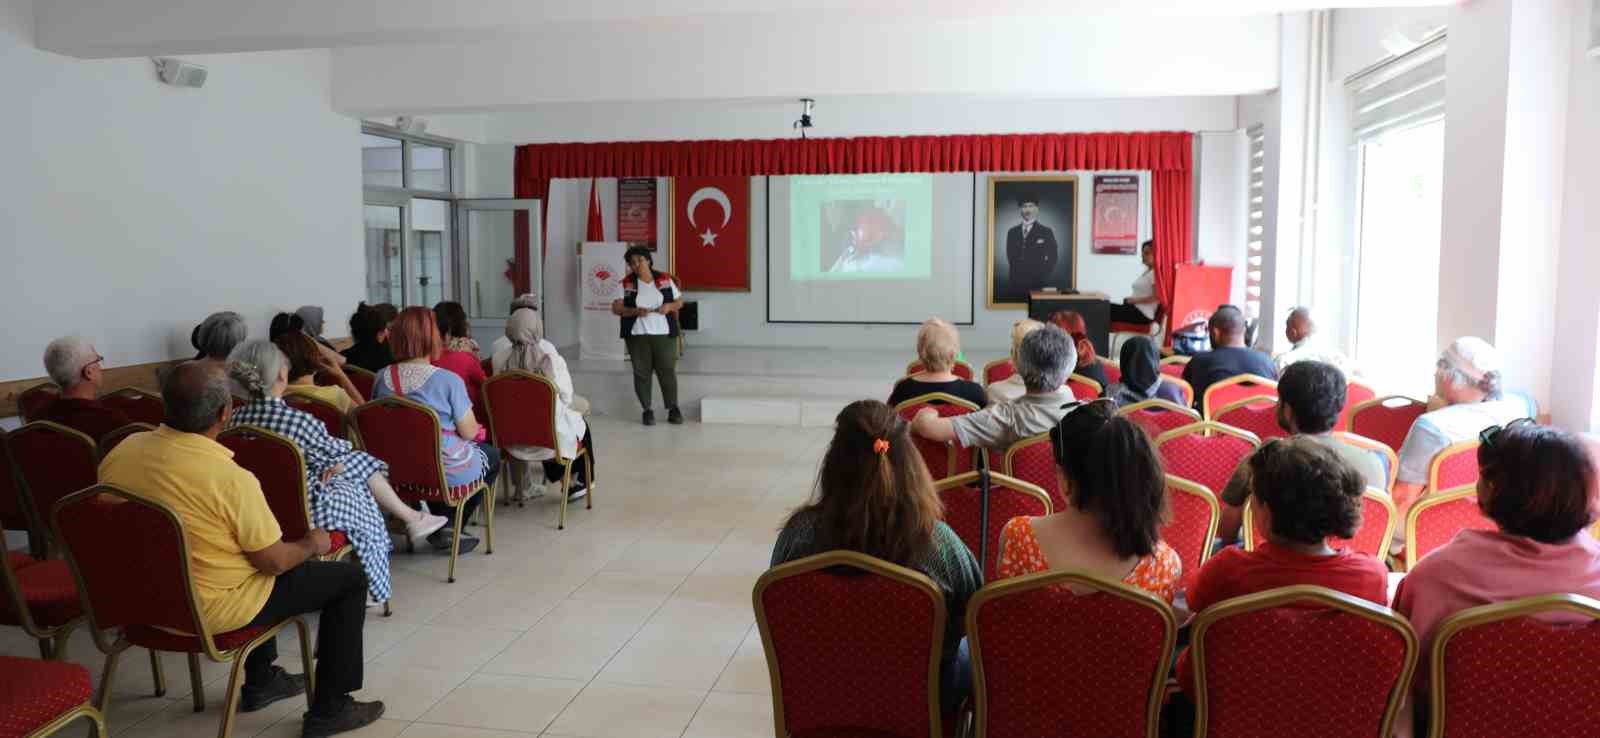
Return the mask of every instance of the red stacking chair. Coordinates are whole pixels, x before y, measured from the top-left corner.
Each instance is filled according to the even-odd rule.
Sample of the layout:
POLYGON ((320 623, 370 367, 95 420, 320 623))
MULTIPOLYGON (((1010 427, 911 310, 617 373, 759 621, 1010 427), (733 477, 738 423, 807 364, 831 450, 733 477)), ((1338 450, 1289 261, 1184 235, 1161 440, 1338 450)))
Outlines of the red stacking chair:
POLYGON ((982 493, 978 483, 979 472, 970 472, 941 480, 934 485, 944 505, 944 521, 962 540, 976 557, 980 554, 981 541, 987 540, 987 560, 982 561, 985 581, 994 581, 1000 556, 999 541, 1004 525, 1014 517, 1036 517, 1050 514, 1053 510, 1049 497, 1038 486, 1001 474, 991 474, 988 529, 982 533, 981 516, 982 493))
POLYGON ((155 426, 146 423, 134 422, 113 430, 102 436, 98 445, 99 455, 103 458, 118 445, 132 435, 155 430, 155 426))
MULTIPOLYGON (((971 381, 976 376, 970 364, 963 361, 957 361, 952 365, 951 373, 960 378, 971 381)), ((906 369, 905 375, 908 376, 922 372, 926 368, 920 360, 909 363, 906 369)))
POLYGON ((1203 486, 1167 473, 1166 480, 1170 518, 1160 529, 1160 536, 1178 555, 1182 564, 1180 587, 1186 591, 1197 575, 1200 568, 1210 557, 1220 520, 1220 504, 1215 494, 1203 486))
POLYGON ((18 552, 8 552, 0 562, 0 625, 20 627, 27 635, 38 642, 40 657, 44 659, 63 659, 70 634, 81 621, 82 611, 70 570, 65 562, 60 560, 37 560, 18 552))
MULTIPOLYGON (((18 479, 18 473, 14 467, 9 448, 9 433, 0 429, 0 530, 12 530, 29 532, 30 544, 37 544, 41 539, 41 535, 35 527, 31 513, 31 507, 24 497, 24 491, 18 479)), ((36 549, 34 553, 43 553, 36 549)))
POLYGON ((1131 421, 1143 428, 1152 439, 1168 431, 1202 421, 1201 415, 1186 406, 1181 406, 1166 400, 1151 399, 1123 406, 1117 410, 1117 414, 1128 417, 1131 421))
POLYGON ((51 421, 32 421, 9 434, 9 450, 24 491, 23 499, 31 505, 30 514, 41 532, 41 540, 47 547, 50 542, 44 522, 49 520, 49 511, 57 500, 97 482, 99 455, 95 442, 83 433, 51 421))
POLYGON ((1065 384, 1066 388, 1070 391, 1078 401, 1087 401, 1099 398, 1103 391, 1101 386, 1095 379, 1074 373, 1070 375, 1065 384))
POLYGON ((218 663, 233 661, 218 738, 230 736, 242 684, 244 662, 249 654, 291 622, 297 627, 307 687, 308 707, 314 691, 310 632, 303 619, 294 616, 265 627, 250 627, 214 634, 202 618, 190 572, 190 554, 182 522, 168 507, 104 483, 71 495, 55 505, 51 519, 53 531, 63 543, 97 647, 106 655, 97 708, 107 714, 115 669, 124 651, 134 646, 189 655, 195 712, 204 711, 204 688, 199 682, 198 654, 218 663))
MULTIPOLYGON (((558 530, 564 529, 572 477, 572 465, 581 460, 584 464, 590 489, 585 509, 592 509, 594 494, 594 473, 592 457, 580 441, 574 458, 561 457, 556 429, 559 395, 557 386, 545 377, 522 370, 508 370, 490 378, 484 385, 483 396, 487 409, 486 417, 493 445, 501 452, 503 461, 511 461, 509 449, 518 445, 550 449, 557 454, 555 460, 563 466, 562 487, 558 530)), ((502 475, 501 480, 509 480, 509 475, 502 475)))
POLYGON ((1253 396, 1227 405, 1219 409, 1214 420, 1219 423, 1250 432, 1264 442, 1273 438, 1286 438, 1289 434, 1277 424, 1277 398, 1268 396, 1253 396))
POLYGON ((966 619, 974 676, 978 736, 1084 736, 1141 736, 1155 738, 1159 733, 1159 714, 1178 624, 1172 608, 1155 596, 1121 583, 1069 571, 1053 571, 1005 580, 980 589, 968 605, 966 619), (1092 689, 1076 677, 1092 676, 1092 689))
POLYGON ((282 399, 290 407, 310 414, 324 425, 329 435, 335 438, 345 439, 349 438, 348 417, 337 406, 327 401, 307 395, 287 392, 282 399))
POLYGON ((1426 410, 1426 403, 1407 397, 1395 395, 1378 398, 1359 403, 1350 409, 1348 417, 1348 428, 1350 432, 1379 441, 1398 453, 1412 425, 1426 410))
POLYGON ((921 573, 854 552, 835 551, 793 561, 770 569, 756 581, 753 596, 756 620, 762 638, 771 683, 775 736, 895 736, 903 738, 940 738, 944 734, 939 695, 940 664, 947 612, 940 589, 921 573))
POLYGON ((982 369, 983 377, 983 383, 987 385, 1002 381, 1016 374, 1015 366, 1010 358, 988 362, 982 369))
POLYGON ((0 674, 6 674, 0 681, 0 738, 42 738, 59 733, 72 723, 83 718, 89 719, 92 725, 91 736, 105 738, 107 734, 102 714, 92 705, 93 691, 89 671, 79 664, 43 661, 4 656, 0 656, 0 674))
MULTIPOLYGON (((960 447, 954 440, 947 444, 929 440, 913 434, 912 440, 923 459, 932 477, 936 480, 978 469, 978 457, 983 449, 960 447)), ((909 423, 923 407, 930 407, 937 411, 941 417, 951 417, 978 411, 977 406, 963 399, 944 393, 929 393, 901 402, 894 410, 909 423)))
POLYGON ((1350 415, 1354 408, 1377 397, 1376 390, 1364 382, 1354 379, 1349 379, 1347 383, 1347 398, 1335 427, 1335 431, 1349 431, 1350 415))
POLYGON ((1221 408, 1243 399, 1259 396, 1277 398, 1277 382, 1254 375, 1240 374, 1218 381, 1207 387, 1202 398, 1202 414, 1205 419, 1214 421, 1221 408))
POLYGON ((1193 408, 1195 397, 1193 386, 1179 376, 1163 376, 1161 380, 1163 384, 1170 384, 1179 388, 1183 396, 1185 406, 1193 408))
POLYGON ((1438 738, 1499 738, 1503 736, 1582 736, 1595 734, 1595 716, 1600 713, 1600 601, 1573 594, 1549 594, 1466 609, 1444 620, 1438 628, 1431 651, 1431 736, 1438 738), (1562 617, 1561 624, 1544 620, 1554 614, 1562 617))
MULTIPOLYGON (((285 541, 299 541, 315 527, 310 510, 306 466, 302 452, 291 440, 271 431, 255 426, 245 425, 228 429, 219 435, 217 442, 234 453, 234 462, 251 473, 260 482, 264 496, 278 523, 285 541)), ((345 531, 329 530, 330 552, 319 559, 337 561, 348 557, 355 551, 345 531)), ((391 614, 386 603, 385 615, 391 614)))
POLYGON ((369 399, 373 397, 373 390, 376 383, 376 375, 372 372, 357 366, 349 364, 343 366, 343 370, 353 386, 360 392, 363 398, 369 399))
POLYGON ((60 388, 53 384, 45 383, 28 388, 17 395, 16 402, 21 418, 25 423, 32 420, 49 404, 60 396, 60 388))
POLYGON ((1444 491, 1427 494, 1411 506, 1406 516, 1406 543, 1404 559, 1406 571, 1412 570, 1419 559, 1452 540, 1462 530, 1496 530, 1496 524, 1483 514, 1478 505, 1476 485, 1467 485, 1444 491))
POLYGON ((1215 491, 1223 490, 1239 464, 1260 445, 1259 439, 1249 432, 1212 422, 1201 422, 1184 426, 1162 434, 1155 439, 1155 445, 1167 473, 1195 482, 1215 491))
MULTIPOLYGON (((1393 503, 1388 494, 1375 488, 1369 487, 1362 494, 1362 523, 1355 536, 1349 540, 1330 536, 1328 543, 1332 548, 1347 547, 1356 552, 1369 554, 1381 560, 1389 556, 1389 546, 1398 521, 1393 503)), ((1256 504, 1253 497, 1246 502, 1243 517, 1243 531, 1241 535, 1246 550, 1252 551, 1266 541, 1265 533, 1254 519, 1253 509, 1256 504)))
POLYGON ((1159 371, 1164 375, 1181 379, 1184 370, 1192 357, 1179 355, 1177 356, 1172 356, 1161 359, 1158 366, 1159 371))
POLYGON ((1480 442, 1476 439, 1451 444, 1434 455, 1429 465, 1428 484, 1424 496, 1440 490, 1475 484, 1479 477, 1479 468, 1477 460, 1477 452, 1480 442))
POLYGON ((1385 491, 1392 493, 1398 475, 1398 456, 1393 449, 1382 443, 1372 439, 1352 433, 1335 431, 1334 437, 1347 444, 1365 450, 1378 456, 1385 472, 1387 480, 1385 491))
POLYGON ((1108 383, 1114 384, 1120 382, 1121 376, 1120 365, 1115 361, 1110 360, 1105 357, 1096 357, 1096 360, 1104 371, 1108 383))
POLYGON ((159 394, 149 393, 134 387, 126 387, 103 395, 98 399, 102 404, 122 411, 132 422, 142 423, 157 427, 165 421, 165 410, 163 400, 159 394))
POLYGON ((1330 589, 1301 585, 1252 594, 1218 603, 1199 614, 1193 622, 1191 656, 1195 681, 1195 736, 1277 737, 1282 736, 1387 738, 1417 661, 1417 637, 1403 618, 1391 610, 1330 589))
MULTIPOLYGON (((462 505, 473 496, 485 492, 485 485, 478 481, 454 487, 447 483, 441 455, 441 432, 438 418, 432 409, 401 397, 387 397, 365 403, 353 409, 352 418, 364 450, 389 464, 389 481, 401 499, 412 504, 421 501, 442 502, 456 509, 453 541, 447 581, 453 583, 464 516, 460 514, 462 505)), ((493 554, 495 496, 490 494, 486 501, 486 554, 493 554)))
POLYGON ((1067 505, 1066 488, 1055 461, 1048 432, 1017 441, 1008 448, 1003 461, 1002 472, 1006 475, 1028 483, 1041 489, 1047 494, 1053 508, 1059 510, 1067 505))

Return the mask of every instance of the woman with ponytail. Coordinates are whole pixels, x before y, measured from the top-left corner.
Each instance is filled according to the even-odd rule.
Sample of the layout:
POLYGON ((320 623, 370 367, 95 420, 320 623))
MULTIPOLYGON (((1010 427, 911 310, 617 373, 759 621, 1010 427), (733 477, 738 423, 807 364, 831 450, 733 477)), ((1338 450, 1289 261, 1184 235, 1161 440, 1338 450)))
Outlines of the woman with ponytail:
POLYGON ((229 427, 255 426, 286 437, 300 450, 305 460, 307 489, 313 526, 346 532, 367 575, 371 605, 384 602, 391 597, 389 566, 390 539, 383 518, 384 511, 404 522, 408 536, 418 542, 444 527, 446 518, 414 509, 401 501, 386 479, 387 466, 375 457, 354 449, 350 442, 330 436, 324 424, 308 413, 291 408, 281 399, 289 383, 289 358, 271 341, 257 339, 238 345, 229 356, 226 366, 229 377, 243 389, 250 402, 234 410, 229 427))
POLYGON ((1176 593, 1182 563, 1174 550, 1158 538, 1166 503, 1166 486, 1162 466, 1146 433, 1126 418, 1115 416, 1115 403, 1097 399, 1066 414, 1050 435, 1056 462, 1066 481, 1070 506, 1045 517, 1011 519, 1002 531, 998 575, 1001 579, 1052 570, 1076 569, 1141 588, 1171 603, 1176 593))
POLYGON ((852 550, 929 575, 945 594, 947 610, 941 693, 952 710, 971 690, 970 666, 962 636, 967 601, 982 584, 977 560, 957 535, 942 521, 943 509, 926 468, 911 441, 908 424, 883 402, 865 399, 846 406, 837 417, 835 434, 822 460, 812 500, 791 515, 777 538, 770 564, 774 565, 833 550, 852 550))

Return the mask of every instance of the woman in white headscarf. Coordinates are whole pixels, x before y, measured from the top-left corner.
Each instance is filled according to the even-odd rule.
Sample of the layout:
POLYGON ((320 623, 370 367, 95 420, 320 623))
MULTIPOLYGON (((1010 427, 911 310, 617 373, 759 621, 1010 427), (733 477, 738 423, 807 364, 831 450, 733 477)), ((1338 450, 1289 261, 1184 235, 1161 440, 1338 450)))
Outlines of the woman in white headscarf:
MULTIPOLYGON (((557 388, 556 434, 561 457, 570 459, 575 458, 580 442, 594 464, 592 436, 583 416, 588 409, 588 400, 575 394, 567 364, 553 344, 544 338, 540 313, 535 310, 515 310, 507 321, 505 333, 511 344, 492 355, 491 364, 495 375, 508 370, 524 370, 549 379, 557 388)), ((507 449, 513 460, 511 471, 515 496, 538 496, 543 493, 532 491, 534 485, 530 462, 543 462, 545 482, 554 482, 562 478, 562 466, 555 462, 552 450, 538 447, 514 446, 507 449)), ((586 478, 585 464, 574 464, 572 486, 568 499, 577 499, 587 495, 593 480, 586 478)))

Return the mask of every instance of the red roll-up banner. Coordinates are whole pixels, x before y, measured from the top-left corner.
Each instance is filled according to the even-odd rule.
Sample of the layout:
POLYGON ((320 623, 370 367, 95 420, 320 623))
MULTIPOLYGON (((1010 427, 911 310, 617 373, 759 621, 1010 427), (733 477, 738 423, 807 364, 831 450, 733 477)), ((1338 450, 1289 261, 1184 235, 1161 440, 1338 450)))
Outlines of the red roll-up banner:
POLYGON ((750 228, 750 180, 744 176, 719 177, 675 177, 671 187, 672 197, 671 270, 683 290, 725 291, 751 291, 750 228))

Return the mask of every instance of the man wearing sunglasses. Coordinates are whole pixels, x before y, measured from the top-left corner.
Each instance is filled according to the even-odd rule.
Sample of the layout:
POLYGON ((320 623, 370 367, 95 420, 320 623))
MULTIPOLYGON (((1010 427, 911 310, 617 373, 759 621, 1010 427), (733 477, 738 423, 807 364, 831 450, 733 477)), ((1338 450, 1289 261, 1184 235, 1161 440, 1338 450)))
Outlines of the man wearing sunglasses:
POLYGON ((84 433, 97 443, 105 434, 132 422, 122 411, 105 405, 98 400, 102 384, 104 359, 87 339, 75 335, 54 340, 47 346, 43 358, 44 367, 51 380, 61 389, 59 398, 47 406, 33 419, 52 421, 84 433))

